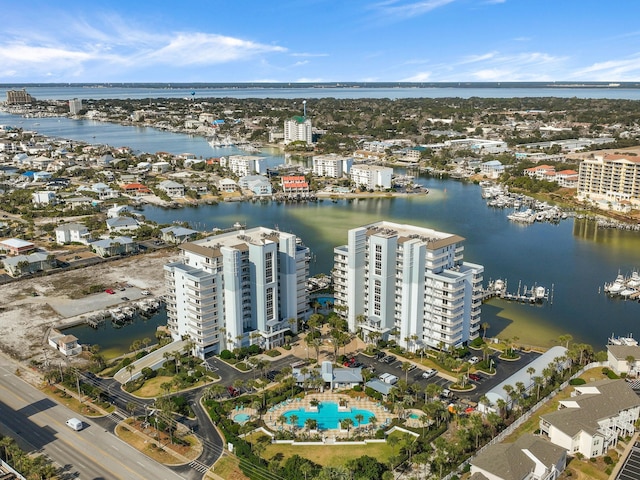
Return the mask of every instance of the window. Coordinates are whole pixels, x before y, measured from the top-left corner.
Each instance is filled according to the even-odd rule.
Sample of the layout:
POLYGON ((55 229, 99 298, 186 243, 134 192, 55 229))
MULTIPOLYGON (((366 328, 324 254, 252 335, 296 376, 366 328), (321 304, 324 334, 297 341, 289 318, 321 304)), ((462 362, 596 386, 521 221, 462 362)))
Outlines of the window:
POLYGON ((273 253, 271 252, 267 252, 266 254, 265 265, 265 281, 268 283, 273 281, 273 253))
POLYGON ((272 319, 274 316, 274 307, 273 288, 268 288, 266 292, 266 311, 267 319, 272 319))

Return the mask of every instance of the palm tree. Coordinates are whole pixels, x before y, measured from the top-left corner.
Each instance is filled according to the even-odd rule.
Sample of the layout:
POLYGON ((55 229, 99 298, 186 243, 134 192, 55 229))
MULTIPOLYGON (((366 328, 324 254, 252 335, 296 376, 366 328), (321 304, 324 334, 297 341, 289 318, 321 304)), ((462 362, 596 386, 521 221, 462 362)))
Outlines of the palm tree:
POLYGON ((531 384, 532 379, 532 375, 536 372, 535 368, 534 368, 530 366, 526 369, 526 371, 529 375, 529 383, 531 384))
POLYGON ((317 420, 310 418, 308 418, 305 422, 305 427, 307 428, 309 435, 311 430, 316 430, 317 428, 317 420))
POLYGON ((487 331, 490 327, 490 324, 487 322, 483 322, 481 325, 481 327, 483 331, 483 336, 482 338, 484 342, 485 340, 487 331))
POLYGON ((291 431, 293 434, 294 429, 297 428, 297 423, 299 418, 297 415, 293 414, 289 416, 289 418, 291 425, 291 431))
POLYGON ((282 426, 287 423, 287 417, 283 415, 280 415, 277 419, 277 423, 280 423, 281 425, 282 426))
POLYGON ((340 422, 341 428, 345 429, 346 427, 348 434, 348 438, 351 426, 353 426, 354 422, 351 418, 346 418, 340 422))
POLYGON ((364 419, 364 415, 363 415, 359 413, 355 415, 355 418, 358 423, 358 425, 359 427, 362 423, 364 419))
POLYGON ((411 367, 411 363, 406 361, 402 363, 401 368, 405 373, 405 382, 408 382, 408 372, 411 367))
POLYGON ((130 374, 130 380, 128 381, 132 381, 132 375, 134 370, 135 372, 135 367, 133 364, 129 364, 125 367, 126 371, 130 374))

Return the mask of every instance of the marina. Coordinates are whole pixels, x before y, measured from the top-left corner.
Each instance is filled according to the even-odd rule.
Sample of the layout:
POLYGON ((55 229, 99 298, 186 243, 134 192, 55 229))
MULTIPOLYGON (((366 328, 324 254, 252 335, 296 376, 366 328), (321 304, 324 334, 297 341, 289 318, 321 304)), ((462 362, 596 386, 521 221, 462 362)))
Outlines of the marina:
POLYGON ((553 303, 553 284, 550 292, 543 286, 536 285, 529 287, 518 282, 518 290, 514 293, 510 293, 507 289, 507 280, 498 279, 490 282, 485 290, 484 295, 485 299, 496 297, 504 300, 518 302, 528 304, 541 304, 546 302, 553 303))
POLYGON ((640 273, 634 270, 630 276, 625 276, 619 273, 614 281, 609 283, 604 284, 603 290, 608 296, 621 298, 627 300, 640 300, 640 273))

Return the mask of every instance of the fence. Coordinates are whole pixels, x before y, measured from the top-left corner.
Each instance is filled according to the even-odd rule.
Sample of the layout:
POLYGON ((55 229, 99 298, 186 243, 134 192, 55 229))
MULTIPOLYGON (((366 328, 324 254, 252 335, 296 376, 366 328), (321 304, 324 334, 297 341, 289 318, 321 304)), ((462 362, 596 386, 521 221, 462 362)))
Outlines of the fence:
POLYGON ((582 368, 556 389, 540 400, 530 409, 519 417, 505 429, 461 464, 453 471, 441 480, 450 480, 454 475, 458 475, 474 458, 483 453, 486 449, 495 444, 503 441, 506 437, 510 435, 525 422, 538 410, 559 393, 569 386, 571 380, 577 378, 589 369, 608 366, 608 362, 592 362, 582 368))

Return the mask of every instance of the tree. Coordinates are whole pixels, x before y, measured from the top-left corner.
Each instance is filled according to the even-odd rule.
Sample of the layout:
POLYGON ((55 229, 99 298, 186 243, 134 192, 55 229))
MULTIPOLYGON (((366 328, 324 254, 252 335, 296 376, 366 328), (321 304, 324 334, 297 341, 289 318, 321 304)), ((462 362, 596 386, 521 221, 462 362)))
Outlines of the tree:
POLYGON ((408 382, 408 375, 409 369, 410 369, 412 364, 410 362, 406 362, 406 361, 402 363, 401 368, 405 373, 405 382, 408 382))
POLYGON ((490 324, 487 322, 483 322, 481 325, 481 327, 483 331, 483 338, 482 336, 483 341, 485 340, 487 331, 490 327, 490 324))
POLYGON ((291 424, 291 432, 293 433, 294 431, 297 427, 297 423, 299 418, 297 415, 293 414, 291 416, 290 414, 289 420, 291 424))
POLYGON ((135 370, 135 368, 133 364, 129 364, 125 367, 126 371, 130 374, 130 380, 128 381, 132 381, 132 377, 133 373, 135 370))
POLYGON ((358 425, 359 427, 362 423, 364 419, 364 415, 363 415, 359 413, 355 415, 355 419, 358 423, 358 425))
POLYGON ((565 334, 560 336, 559 335, 558 339, 560 343, 565 345, 565 348, 569 349, 569 344, 573 339, 572 335, 568 334, 565 334))

